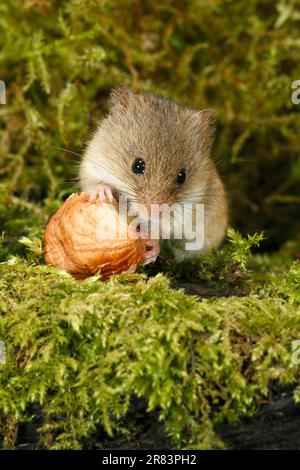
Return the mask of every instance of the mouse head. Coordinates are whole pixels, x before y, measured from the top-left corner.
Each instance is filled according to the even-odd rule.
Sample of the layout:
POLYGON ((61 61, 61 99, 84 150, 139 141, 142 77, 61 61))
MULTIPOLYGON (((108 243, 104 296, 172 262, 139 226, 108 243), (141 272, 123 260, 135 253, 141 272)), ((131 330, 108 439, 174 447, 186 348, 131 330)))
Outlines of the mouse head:
POLYGON ((173 101, 146 93, 136 94, 125 88, 117 88, 112 93, 109 114, 102 122, 91 144, 92 151, 99 162, 101 175, 104 173, 105 182, 117 189, 121 193, 127 196, 130 202, 148 205, 153 204, 171 204, 196 201, 207 190, 213 165, 210 155, 215 133, 214 114, 212 110, 195 111, 187 107, 180 105, 173 101))

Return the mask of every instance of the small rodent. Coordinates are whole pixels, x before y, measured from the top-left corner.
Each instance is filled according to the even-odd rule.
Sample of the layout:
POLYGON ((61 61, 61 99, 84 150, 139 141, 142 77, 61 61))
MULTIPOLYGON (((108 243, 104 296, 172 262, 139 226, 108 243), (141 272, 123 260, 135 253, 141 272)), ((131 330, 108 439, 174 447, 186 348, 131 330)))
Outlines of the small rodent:
MULTIPOLYGON (((125 195, 128 199, 129 205, 144 204, 148 207, 152 204, 167 204, 204 203, 204 245, 200 251, 205 252, 219 246, 224 237, 227 225, 227 205, 224 187, 211 156, 211 150, 215 135, 214 114, 213 110, 204 110, 196 111, 173 101, 147 93, 137 94, 126 88, 119 88, 112 90, 109 113, 101 122, 91 140, 88 144, 81 163, 80 174, 81 189, 90 193, 90 201, 112 199, 113 195, 125 195)), ((159 240, 149 240, 145 263, 154 262, 159 252, 159 240)), ((194 255, 195 251, 185 251, 186 256, 194 255)))

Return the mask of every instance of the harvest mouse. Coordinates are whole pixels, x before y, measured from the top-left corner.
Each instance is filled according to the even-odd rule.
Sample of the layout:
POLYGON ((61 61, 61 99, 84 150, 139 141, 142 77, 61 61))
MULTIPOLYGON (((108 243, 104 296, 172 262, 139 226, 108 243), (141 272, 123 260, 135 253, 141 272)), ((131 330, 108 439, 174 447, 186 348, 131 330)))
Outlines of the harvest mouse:
MULTIPOLYGON (((119 88, 112 90, 109 113, 100 123, 86 149, 80 166, 80 182, 82 190, 88 192, 90 201, 111 201, 116 194, 126 196, 130 205, 141 204, 150 208, 151 204, 162 204, 183 206, 187 204, 193 205, 200 204, 204 207, 204 237, 201 249, 183 252, 186 257, 218 247, 224 237, 227 225, 227 205, 224 187, 211 156, 211 150, 215 134, 214 113, 211 109, 197 111, 170 100, 147 93, 137 94, 126 88, 119 88)), ((144 264, 154 262, 158 255, 160 247, 158 239, 149 239, 144 264)), ((174 218, 174 227, 183 222, 174 218)))

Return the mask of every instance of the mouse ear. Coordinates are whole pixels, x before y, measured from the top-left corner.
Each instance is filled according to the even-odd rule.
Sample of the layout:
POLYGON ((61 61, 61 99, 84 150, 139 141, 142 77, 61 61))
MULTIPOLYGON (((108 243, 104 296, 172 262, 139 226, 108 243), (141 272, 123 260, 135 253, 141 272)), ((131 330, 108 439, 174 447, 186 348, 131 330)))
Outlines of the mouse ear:
POLYGON ((212 144, 213 144, 216 130, 216 126, 215 122, 216 118, 216 114, 214 110, 210 109, 203 109, 205 110, 198 111, 194 113, 194 117, 196 118, 201 130, 201 138, 207 147, 211 148, 212 144))
POLYGON ((124 109, 128 109, 131 104, 135 95, 131 90, 125 87, 118 87, 114 89, 113 89, 110 96, 110 105, 109 107, 110 111, 114 111, 114 110, 122 108, 124 109))

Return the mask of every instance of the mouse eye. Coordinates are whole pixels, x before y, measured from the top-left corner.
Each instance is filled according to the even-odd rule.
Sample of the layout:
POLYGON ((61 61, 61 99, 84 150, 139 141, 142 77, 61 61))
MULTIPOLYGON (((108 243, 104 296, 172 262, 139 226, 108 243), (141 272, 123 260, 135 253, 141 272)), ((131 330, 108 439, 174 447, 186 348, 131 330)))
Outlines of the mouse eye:
POLYGON ((139 158, 135 159, 132 165, 132 171, 136 174, 144 174, 145 172, 145 162, 143 159, 139 158))
POLYGON ((184 169, 180 170, 180 171, 177 176, 177 181, 179 184, 183 184, 185 181, 186 177, 186 173, 184 169))

